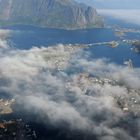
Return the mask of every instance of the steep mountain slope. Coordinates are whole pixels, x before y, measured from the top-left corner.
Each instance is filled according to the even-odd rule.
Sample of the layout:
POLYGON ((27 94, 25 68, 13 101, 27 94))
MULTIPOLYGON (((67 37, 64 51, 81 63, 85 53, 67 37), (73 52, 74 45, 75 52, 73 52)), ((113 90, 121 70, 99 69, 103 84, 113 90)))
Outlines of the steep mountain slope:
POLYGON ((4 23, 15 24, 29 24, 43 26, 54 28, 60 28, 73 29, 77 28, 96 27, 101 27, 103 23, 101 17, 97 14, 96 10, 91 7, 87 6, 83 4, 79 4, 72 0, 0 0, 0 24, 6 24, 4 23))

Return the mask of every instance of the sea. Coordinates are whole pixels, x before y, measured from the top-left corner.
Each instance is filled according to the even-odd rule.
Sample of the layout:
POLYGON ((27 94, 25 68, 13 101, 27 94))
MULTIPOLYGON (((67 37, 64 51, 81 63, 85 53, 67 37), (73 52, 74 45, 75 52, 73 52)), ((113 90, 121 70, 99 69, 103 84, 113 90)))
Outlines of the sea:
MULTIPOLYGON (((11 46, 20 49, 29 49, 36 46, 37 47, 44 47, 53 46, 59 44, 82 44, 80 45, 87 44, 98 43, 112 41, 117 41, 121 40, 120 37, 119 37, 114 34, 114 30, 111 28, 106 28, 106 26, 118 26, 124 28, 129 28, 140 29, 140 26, 124 22, 120 20, 113 19, 109 17, 106 17, 105 24, 105 28, 89 29, 69 30, 57 29, 53 29, 41 27, 32 26, 28 25, 22 25, 10 26, 2 27, 2 28, 11 30, 13 31, 11 35, 8 40, 10 45, 11 46)), ((140 63, 139 58, 140 60, 140 54, 133 51, 132 50, 132 46, 128 44, 120 43, 118 47, 114 48, 109 47, 105 45, 101 45, 96 47, 91 47, 87 48, 83 51, 88 52, 90 52, 90 56, 93 58, 104 58, 108 59, 108 61, 118 64, 123 65, 125 60, 131 59, 134 67, 140 67, 140 63)), ((140 33, 126 33, 125 37, 122 39, 140 39, 140 33)))

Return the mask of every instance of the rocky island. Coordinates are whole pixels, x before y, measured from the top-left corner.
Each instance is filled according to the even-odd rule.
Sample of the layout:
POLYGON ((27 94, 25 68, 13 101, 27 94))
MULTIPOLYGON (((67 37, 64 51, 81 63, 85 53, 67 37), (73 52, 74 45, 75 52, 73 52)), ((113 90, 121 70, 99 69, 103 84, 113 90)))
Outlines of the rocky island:
POLYGON ((9 25, 22 24, 31 25, 48 27, 51 28, 75 29, 84 28, 102 27, 103 25, 102 19, 97 13, 95 9, 91 7, 84 4, 80 4, 76 2, 73 0, 23 0, 1 0, 0 3, 0 25, 11 24, 9 25))
POLYGON ((138 40, 137 40, 131 44, 133 45, 131 46, 134 46, 134 51, 138 53, 140 52, 140 41, 138 40))
POLYGON ((14 99, 8 100, 0 99, 0 115, 12 114, 11 113, 13 112, 12 107, 13 103, 14 105, 15 100, 14 99))

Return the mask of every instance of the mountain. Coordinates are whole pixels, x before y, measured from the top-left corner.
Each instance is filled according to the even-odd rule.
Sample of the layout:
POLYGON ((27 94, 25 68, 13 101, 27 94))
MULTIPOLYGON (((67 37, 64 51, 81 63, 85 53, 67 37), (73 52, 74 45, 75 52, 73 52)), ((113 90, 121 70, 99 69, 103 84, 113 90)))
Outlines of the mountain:
POLYGON ((80 28, 97 27, 101 27, 103 24, 102 19, 97 13, 95 9, 91 7, 84 4, 80 4, 76 2, 73 0, 0 0, 0 24, 21 24, 29 24, 33 25, 42 26, 53 28, 75 29, 80 28))

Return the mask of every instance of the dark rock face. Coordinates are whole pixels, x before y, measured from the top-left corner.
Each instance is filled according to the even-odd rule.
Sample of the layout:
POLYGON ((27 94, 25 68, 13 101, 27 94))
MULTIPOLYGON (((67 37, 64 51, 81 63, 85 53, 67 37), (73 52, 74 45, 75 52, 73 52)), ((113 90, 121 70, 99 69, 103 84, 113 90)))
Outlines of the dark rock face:
POLYGON ((54 28, 58 28, 73 29, 79 28, 98 27, 102 27, 103 23, 101 17, 99 16, 94 8, 87 6, 83 4, 79 4, 72 0, 0 0, 0 24, 6 24, 4 23, 15 24, 30 24, 34 25, 43 26, 54 28))

